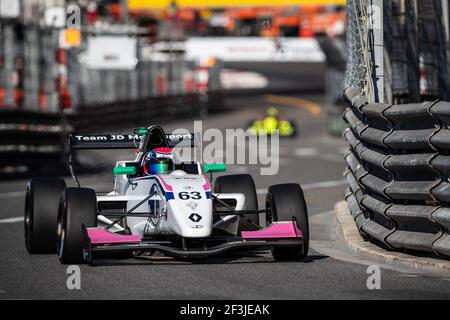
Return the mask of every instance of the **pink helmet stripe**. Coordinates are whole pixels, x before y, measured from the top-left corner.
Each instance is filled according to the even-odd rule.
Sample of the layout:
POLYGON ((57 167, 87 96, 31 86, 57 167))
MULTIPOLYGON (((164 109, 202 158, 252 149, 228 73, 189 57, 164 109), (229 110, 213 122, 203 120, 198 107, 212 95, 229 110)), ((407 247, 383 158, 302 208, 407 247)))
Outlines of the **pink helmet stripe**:
POLYGON ((155 148, 154 151, 158 153, 163 154, 169 155, 173 153, 173 150, 169 148, 155 148))
POLYGON ((168 191, 172 192, 173 191, 173 187, 166 183, 164 179, 163 179, 161 175, 157 175, 157 176, 162 184, 165 190, 168 191))

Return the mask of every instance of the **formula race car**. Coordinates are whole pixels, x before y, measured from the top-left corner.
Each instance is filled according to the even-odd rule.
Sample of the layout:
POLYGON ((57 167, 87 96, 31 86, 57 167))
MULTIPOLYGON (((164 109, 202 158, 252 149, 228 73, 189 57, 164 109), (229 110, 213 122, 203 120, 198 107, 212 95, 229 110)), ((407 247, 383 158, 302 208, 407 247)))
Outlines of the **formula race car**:
POLYGON ((266 111, 265 115, 259 119, 254 119, 250 120, 247 126, 247 133, 254 135, 273 135, 277 130, 280 137, 294 137, 298 134, 297 123, 293 120, 288 120, 282 119, 279 115, 278 109, 274 107, 269 107, 266 111))
POLYGON ((235 175, 221 176, 216 179, 213 192, 208 174, 225 171, 225 166, 218 164, 201 166, 199 162, 180 162, 174 154, 172 148, 179 143, 194 140, 194 135, 166 135, 161 127, 154 126, 144 129, 138 129, 129 135, 71 136, 69 164, 76 187, 67 187, 63 178, 36 178, 29 181, 26 193, 25 220, 25 242, 28 253, 56 253, 63 264, 93 263, 94 259, 122 255, 131 256, 148 255, 156 251, 169 256, 184 259, 204 258, 235 250, 245 250, 261 248, 271 248, 275 260, 303 260, 308 254, 309 232, 307 209, 301 187, 297 184, 276 185, 269 188, 265 210, 258 210, 254 180, 248 175, 235 175), (114 169, 114 188, 109 194, 100 194, 91 189, 80 187, 72 165, 72 154, 77 149, 121 149, 138 149, 135 161, 119 161, 114 169), (260 226, 259 214, 265 214, 267 225, 260 226))

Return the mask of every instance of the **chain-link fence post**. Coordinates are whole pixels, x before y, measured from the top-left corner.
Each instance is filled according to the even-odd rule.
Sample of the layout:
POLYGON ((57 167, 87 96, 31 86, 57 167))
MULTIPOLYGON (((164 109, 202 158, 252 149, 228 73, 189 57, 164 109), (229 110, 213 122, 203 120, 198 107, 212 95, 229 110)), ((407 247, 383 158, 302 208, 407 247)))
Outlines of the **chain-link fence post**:
POLYGON ((375 83, 373 101, 381 103, 384 103, 385 98, 384 91, 384 45, 383 0, 370 0, 368 11, 369 11, 369 29, 371 34, 370 36, 373 42, 372 46, 373 50, 374 63, 373 74, 374 79, 373 82, 375 83))

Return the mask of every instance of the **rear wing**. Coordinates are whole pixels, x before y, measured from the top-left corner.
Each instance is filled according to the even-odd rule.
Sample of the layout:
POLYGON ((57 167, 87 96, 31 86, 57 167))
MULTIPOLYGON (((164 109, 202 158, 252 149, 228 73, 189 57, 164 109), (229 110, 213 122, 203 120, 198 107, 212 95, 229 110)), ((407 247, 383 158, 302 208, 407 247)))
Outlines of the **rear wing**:
MULTIPOLYGON (((86 150, 109 149, 137 149, 145 135, 133 134, 126 134, 122 135, 112 134, 106 135, 70 135, 70 146, 71 150, 86 150)), ((170 148, 179 147, 195 147, 195 136, 192 132, 187 134, 166 134, 167 141, 170 148)))

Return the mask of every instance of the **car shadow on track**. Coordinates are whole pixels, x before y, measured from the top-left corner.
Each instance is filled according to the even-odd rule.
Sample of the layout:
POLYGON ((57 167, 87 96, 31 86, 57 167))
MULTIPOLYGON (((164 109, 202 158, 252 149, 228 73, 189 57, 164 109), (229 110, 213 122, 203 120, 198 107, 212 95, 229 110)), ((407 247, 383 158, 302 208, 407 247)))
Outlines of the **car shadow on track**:
POLYGON ((197 260, 193 260, 177 259, 162 255, 140 256, 127 259, 126 260, 122 259, 103 259, 95 260, 91 266, 96 267, 110 267, 131 266, 154 265, 178 265, 176 266, 185 265, 203 265, 226 264, 243 264, 278 263, 313 263, 330 258, 329 256, 323 255, 310 255, 305 259, 301 261, 295 262, 290 261, 282 262, 275 261, 267 251, 257 251, 255 252, 236 253, 224 255, 220 257, 214 257, 197 260))

